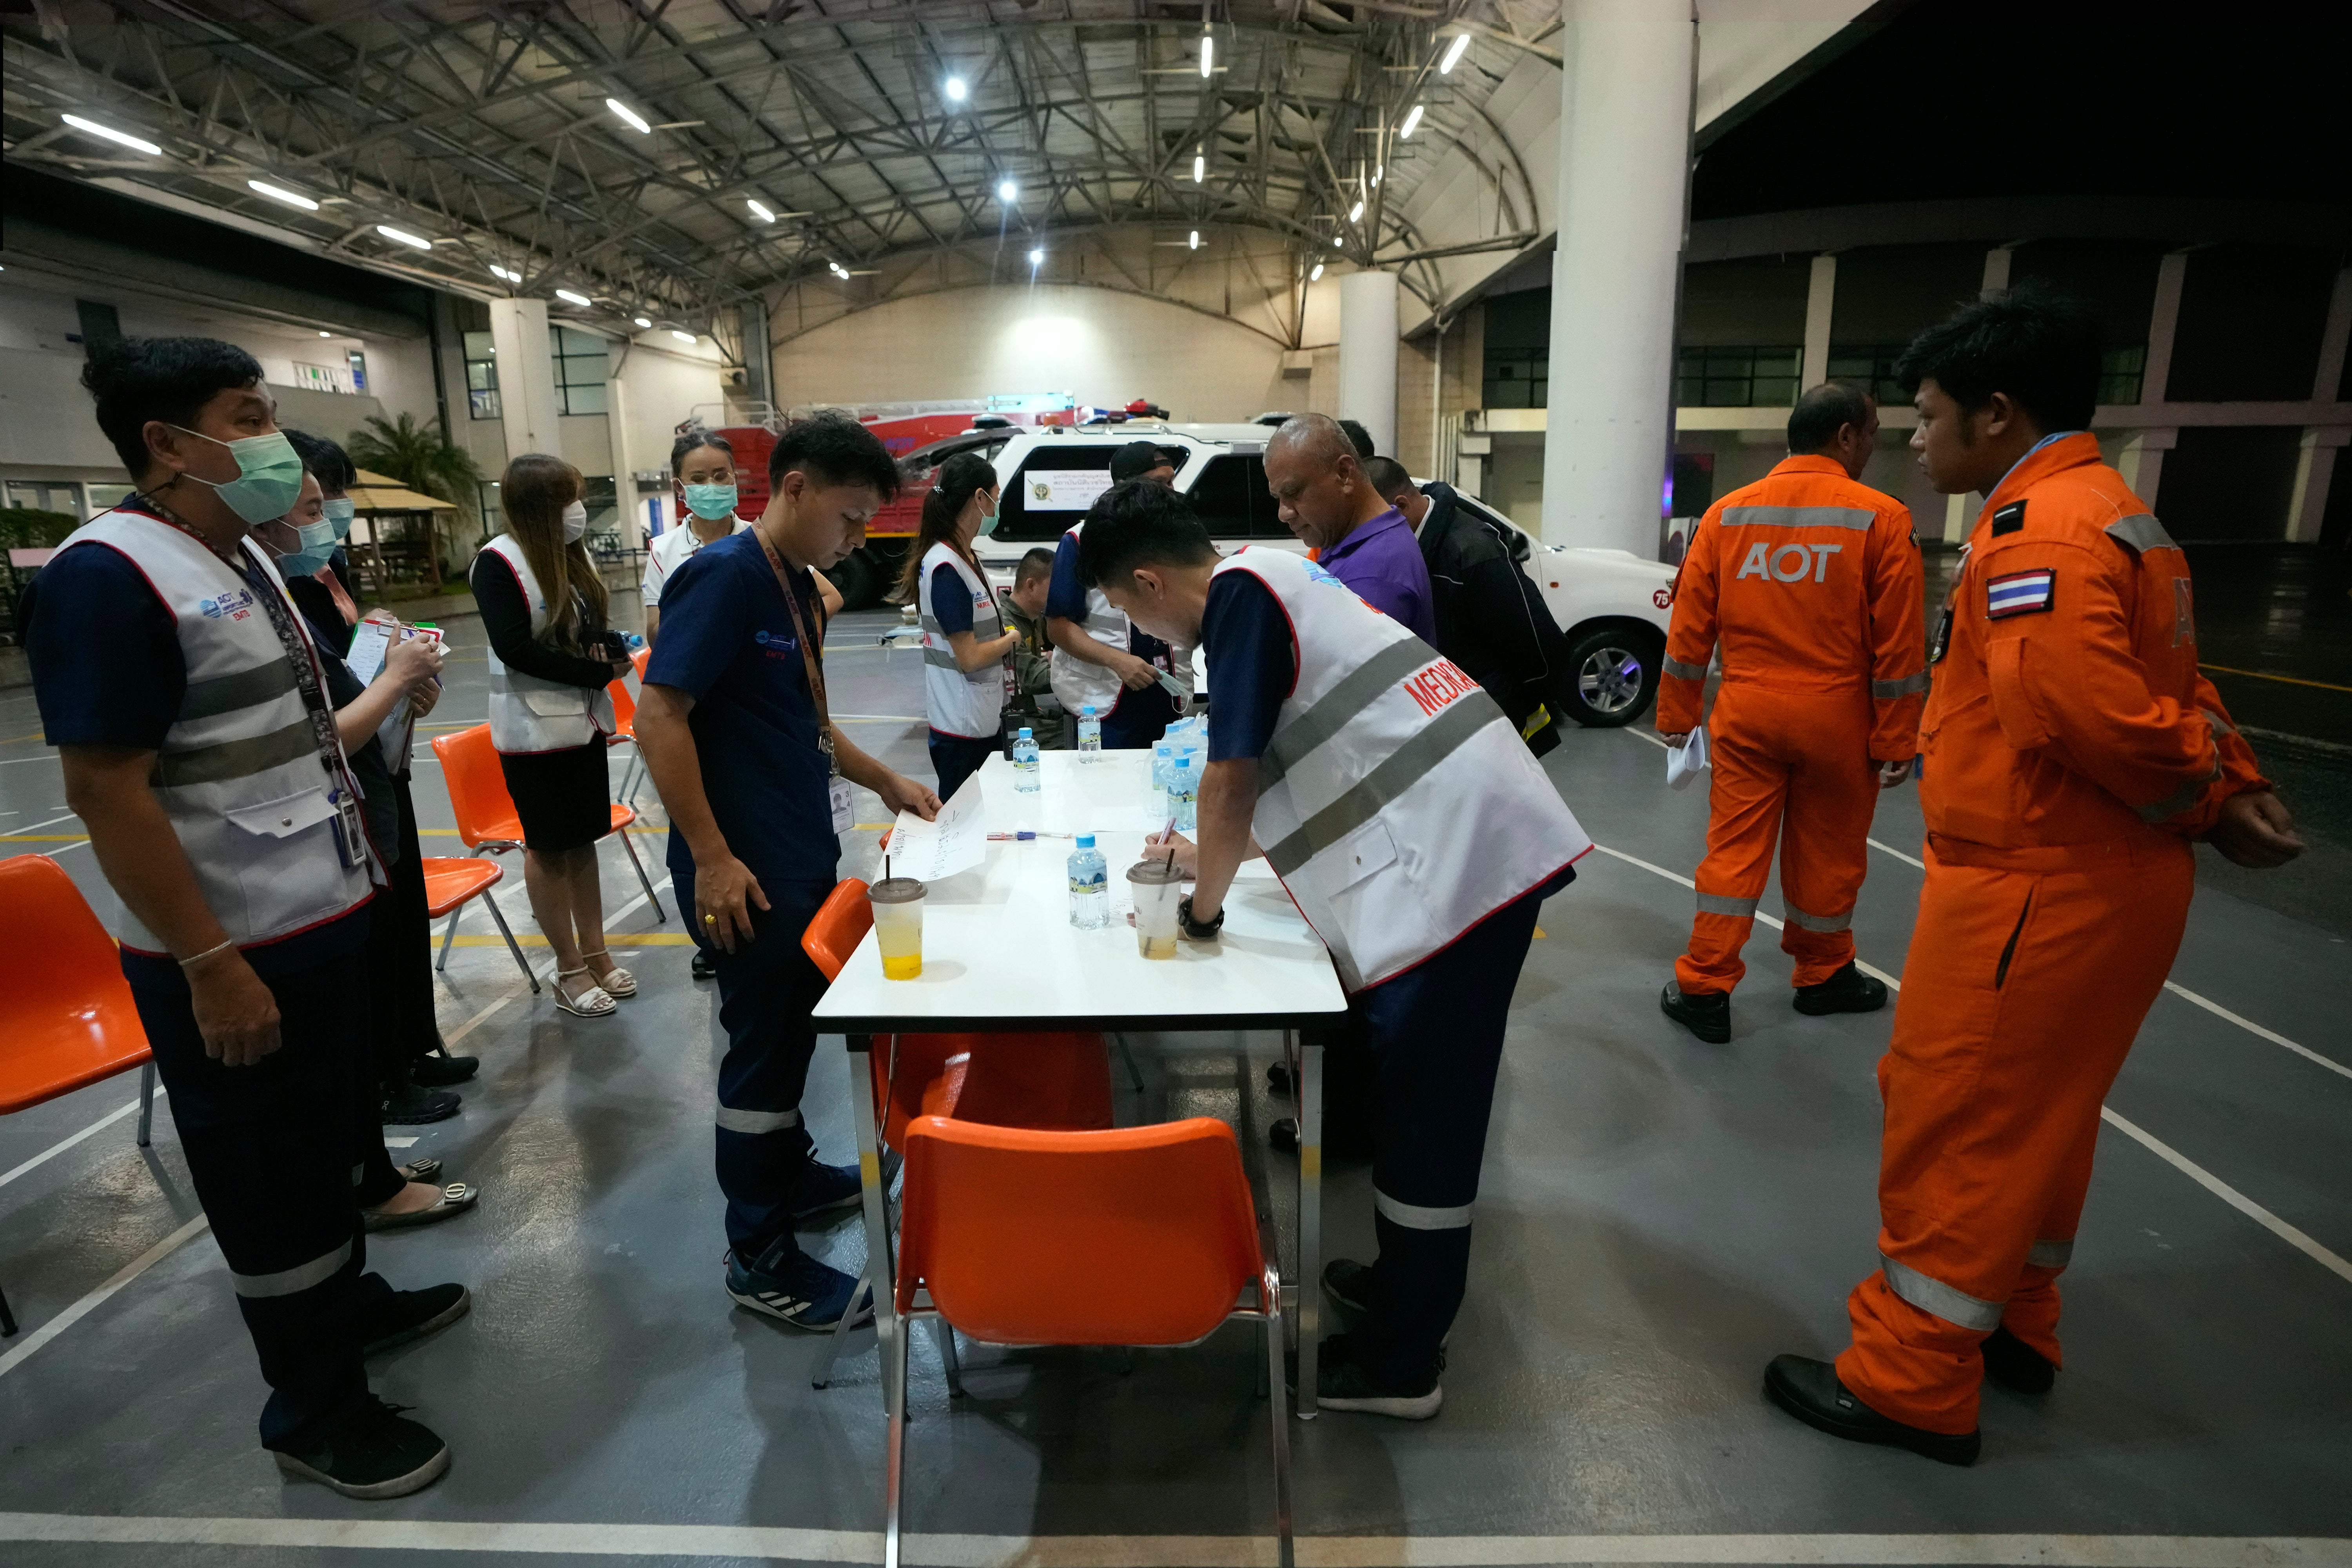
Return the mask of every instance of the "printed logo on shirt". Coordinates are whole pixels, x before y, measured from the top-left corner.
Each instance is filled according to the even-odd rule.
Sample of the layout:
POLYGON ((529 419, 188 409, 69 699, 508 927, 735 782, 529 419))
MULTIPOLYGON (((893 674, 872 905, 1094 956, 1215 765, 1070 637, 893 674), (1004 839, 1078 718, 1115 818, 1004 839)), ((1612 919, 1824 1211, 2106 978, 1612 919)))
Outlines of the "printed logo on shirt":
POLYGON ((1763 542, 1753 543, 1734 581, 1752 577, 1787 584, 1811 580, 1817 583, 1825 582, 1830 557, 1841 552, 1843 545, 1789 543, 1773 549, 1763 542))
POLYGON ((200 601, 199 608, 206 617, 241 620, 247 617, 257 602, 252 591, 237 589, 215 597, 200 601))
POLYGON ((798 652, 797 639, 793 634, 761 629, 753 632, 753 642, 765 651, 770 658, 783 658, 798 652))
POLYGON ((1462 698, 1480 689, 1477 682, 1449 660, 1441 658, 1402 682, 1402 687, 1413 699, 1426 715, 1433 715, 1462 698))
POLYGON ((1988 582, 1987 618, 1996 619, 2021 614, 2051 610, 2054 590, 2054 570, 2041 569, 1992 577, 1988 582))

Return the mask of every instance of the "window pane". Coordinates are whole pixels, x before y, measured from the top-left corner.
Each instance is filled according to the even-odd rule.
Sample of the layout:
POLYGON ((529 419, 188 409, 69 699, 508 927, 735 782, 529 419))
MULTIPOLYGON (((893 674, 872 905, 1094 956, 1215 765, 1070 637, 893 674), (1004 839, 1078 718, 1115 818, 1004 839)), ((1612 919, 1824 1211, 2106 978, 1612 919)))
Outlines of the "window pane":
POLYGON ((463 334, 464 352, 466 358, 488 360, 494 356, 494 344, 493 334, 488 331, 467 331, 463 334))
POLYGON ((604 384, 600 381, 590 384, 568 386, 562 394, 565 413, 572 415, 597 415, 606 412, 605 391, 604 384))
POLYGON ((469 392, 470 417, 477 419, 489 419, 502 417, 499 393, 495 389, 486 390, 473 390, 469 392))

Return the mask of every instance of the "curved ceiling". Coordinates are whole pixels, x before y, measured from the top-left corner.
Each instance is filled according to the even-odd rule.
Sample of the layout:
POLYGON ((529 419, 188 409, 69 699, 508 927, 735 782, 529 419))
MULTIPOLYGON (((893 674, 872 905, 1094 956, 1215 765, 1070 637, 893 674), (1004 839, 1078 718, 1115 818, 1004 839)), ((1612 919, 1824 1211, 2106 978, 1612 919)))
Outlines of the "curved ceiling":
POLYGON ((1507 247, 1532 239, 1546 205, 1487 100, 1515 66, 1555 55, 1556 0, 1231 0, 1209 5, 1086 0, 561 0, 500 4, 343 0, 142 1, 113 10, 43 4, 5 20, 5 157, 285 234, 305 247, 475 296, 568 289, 595 301, 586 310, 707 323, 722 305, 838 268, 847 275, 914 254, 1131 225, 1253 230, 1314 257, 1402 265, 1407 287, 1435 300, 1432 251, 1507 247), (1487 191, 1479 234, 1424 234, 1408 213, 1439 151, 1469 161, 1487 191), (152 155, 65 124, 69 112, 149 142, 152 155), (299 207, 253 188, 257 181, 317 205, 299 207), (1461 34, 1470 37, 1452 71, 1437 69, 1461 34))

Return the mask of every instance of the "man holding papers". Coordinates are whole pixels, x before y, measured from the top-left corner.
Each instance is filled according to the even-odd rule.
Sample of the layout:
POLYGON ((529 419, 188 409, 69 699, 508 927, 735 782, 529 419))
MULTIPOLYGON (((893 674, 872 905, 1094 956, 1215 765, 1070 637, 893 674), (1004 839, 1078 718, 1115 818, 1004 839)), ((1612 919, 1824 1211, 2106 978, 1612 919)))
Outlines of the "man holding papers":
POLYGON ((1500 710, 1469 677, 1321 568, 1285 551, 1249 549, 1222 562, 1186 498, 1141 481, 1113 487, 1090 510, 1079 544, 1082 576, 1146 633, 1209 656, 1209 763, 1200 788, 1198 847, 1177 838, 1176 854, 1197 878, 1179 920, 1188 940, 1215 942, 1238 864, 1262 852, 1332 954, 1377 1077, 1374 1182, 1379 1258, 1371 1266, 1337 1259, 1324 1271, 1324 1289, 1354 1325, 1324 1342, 1316 1393, 1325 1407, 1424 1420, 1441 1408, 1441 1349, 1465 1293, 1474 1201, 1510 999, 1544 899, 1566 886, 1591 843, 1500 710))

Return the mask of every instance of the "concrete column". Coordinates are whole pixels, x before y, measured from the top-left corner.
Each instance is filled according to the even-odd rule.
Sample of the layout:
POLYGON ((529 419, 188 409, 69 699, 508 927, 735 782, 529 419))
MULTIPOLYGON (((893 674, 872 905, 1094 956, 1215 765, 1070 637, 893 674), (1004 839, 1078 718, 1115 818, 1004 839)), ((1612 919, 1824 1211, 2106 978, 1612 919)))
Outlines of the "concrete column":
POLYGON ((2128 487, 2152 510, 2157 506, 2157 492, 2159 488, 2164 453, 2178 444, 2179 428, 2157 427, 2136 430, 2126 437, 2118 453, 2116 469, 2128 487))
POLYGON ((2173 350, 2188 259, 2187 252, 2173 252, 2161 257, 2152 312, 2141 399, 2141 404, 2160 404, 2166 400, 2170 360, 2173 350))
MULTIPOLYGON (((2318 541, 2338 451, 2352 437, 2352 431, 2342 426, 2305 427, 2300 439, 2294 494, 2288 514, 2285 538, 2292 542, 2311 542, 2318 541)), ((2322 335, 2312 395, 2315 403, 2333 403, 2341 385, 2348 343, 2352 343, 2352 268, 2337 273, 2322 335)))
POLYGON ((556 393, 546 301, 530 298, 493 298, 488 303, 500 397, 503 427, 509 460, 528 453, 558 454, 562 451, 558 422, 561 407, 556 393))
POLYGON ((620 362, 608 375, 605 392, 607 433, 622 537, 630 538, 632 529, 642 534, 644 519, 634 478, 635 457, 629 438, 629 403, 625 374, 629 357, 634 353, 634 341, 623 341, 620 362))
POLYGON ((1396 433, 1399 282, 1395 273, 1369 268, 1340 279, 1339 416, 1358 419, 1370 434, 1377 453, 1392 457, 1396 433))
POLYGON ((1834 254, 1822 254, 1811 258, 1800 384, 1801 392, 1824 382, 1828 377, 1837 265, 1834 254))
POLYGON ((772 360, 766 301, 755 294, 738 306, 738 321, 741 353, 746 372, 745 399, 753 405, 774 405, 772 383, 772 360))
POLYGON ((2013 249, 2005 247, 1990 249, 1986 255, 1980 289, 1980 298, 1989 298, 2004 291, 2010 287, 2013 249))
POLYGON ((1562 0, 1562 100, 1559 129, 1559 187, 1541 532, 1549 543, 1625 549, 1645 559, 1660 556, 1664 493, 1672 454, 1675 310, 1688 187, 1696 24, 1690 6, 1657 0, 1562 0))

